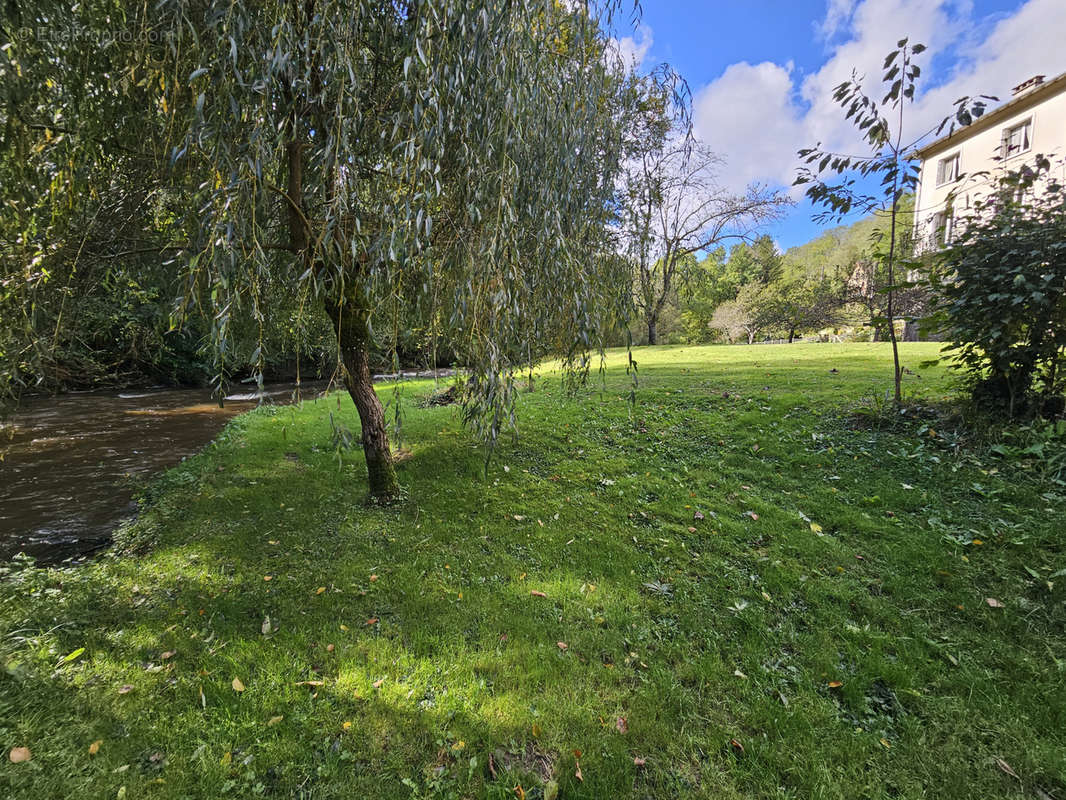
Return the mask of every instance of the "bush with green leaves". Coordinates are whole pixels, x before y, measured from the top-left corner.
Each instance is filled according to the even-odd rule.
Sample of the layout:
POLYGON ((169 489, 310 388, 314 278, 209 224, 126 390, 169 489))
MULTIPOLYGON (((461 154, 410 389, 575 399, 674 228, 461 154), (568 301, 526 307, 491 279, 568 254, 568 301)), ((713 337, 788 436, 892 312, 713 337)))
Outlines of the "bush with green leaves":
POLYGON ((962 230, 951 244, 935 256, 932 273, 935 319, 950 343, 946 348, 971 383, 974 404, 984 411, 1013 418, 1042 413, 1061 413, 1062 367, 1066 345, 1066 189, 1054 174, 1061 166, 1040 155, 1033 163, 997 178, 989 195, 976 202, 969 213, 957 216, 962 230))

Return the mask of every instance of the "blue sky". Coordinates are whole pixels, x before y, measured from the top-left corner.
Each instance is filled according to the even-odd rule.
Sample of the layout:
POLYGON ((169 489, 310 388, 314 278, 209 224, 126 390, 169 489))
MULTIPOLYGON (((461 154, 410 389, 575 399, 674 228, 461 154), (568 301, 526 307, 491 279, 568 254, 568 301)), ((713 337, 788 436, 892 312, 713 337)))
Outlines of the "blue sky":
MULTIPOLYGON (((930 129, 951 110, 951 101, 963 95, 990 94, 1008 98, 1012 86, 1035 74, 1056 75, 1066 70, 1066 0, 749 0, 729 3, 709 0, 644 0, 640 27, 623 38, 621 46, 643 70, 666 60, 685 77, 692 90, 695 133, 727 160, 720 177, 723 185, 737 190, 753 182, 782 188, 791 184, 797 162, 794 151, 820 141, 842 151, 860 152, 861 143, 831 100, 832 87, 850 75, 853 67, 864 73, 875 97, 882 57, 905 35, 930 47, 922 62, 924 76, 906 128, 914 135, 930 129)), ((766 229, 784 249, 817 236, 826 226, 811 221, 813 210, 804 200, 785 220, 766 229)))

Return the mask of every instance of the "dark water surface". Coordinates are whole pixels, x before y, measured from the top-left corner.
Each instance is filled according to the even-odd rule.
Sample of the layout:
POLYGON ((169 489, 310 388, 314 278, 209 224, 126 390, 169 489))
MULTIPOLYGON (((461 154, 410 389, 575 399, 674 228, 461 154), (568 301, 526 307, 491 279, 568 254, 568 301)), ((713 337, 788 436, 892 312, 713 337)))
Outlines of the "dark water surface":
MULTIPOLYGON (((206 389, 74 393, 52 398, 32 398, 25 401, 13 418, 13 430, 0 431, 0 561, 24 551, 43 562, 56 563, 72 557, 83 557, 106 545, 114 528, 137 510, 133 497, 136 480, 173 466, 211 441, 230 418, 264 403, 289 403, 294 397, 293 385, 268 386, 261 399, 253 394, 230 395, 222 409, 206 389)), ((313 398, 325 384, 301 385, 301 398, 313 398)))

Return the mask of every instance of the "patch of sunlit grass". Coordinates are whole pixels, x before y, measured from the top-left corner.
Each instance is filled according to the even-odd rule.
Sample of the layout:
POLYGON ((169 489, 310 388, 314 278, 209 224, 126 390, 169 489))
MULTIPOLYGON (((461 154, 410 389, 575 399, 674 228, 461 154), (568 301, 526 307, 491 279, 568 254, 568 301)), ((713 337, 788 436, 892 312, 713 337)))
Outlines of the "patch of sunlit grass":
MULTIPOLYGON (((491 459, 462 429, 456 407, 419 407, 432 381, 404 385, 402 477, 409 500, 391 508, 367 507, 361 453, 333 448, 333 424, 359 430, 355 411, 343 395, 239 416, 206 451, 156 481, 141 519, 120 537, 123 553, 76 570, 16 570, 0 584, 0 744, 32 748, 32 761, 0 764, 0 797, 183 797, 514 797, 517 784, 532 799, 558 789, 558 797, 1019 797, 1026 786, 1055 797, 1066 792, 1064 586, 1060 571, 1064 491, 1030 471, 1007 471, 989 452, 948 447, 914 427, 880 431, 847 425, 849 408, 883 394, 890 382, 891 354, 883 345, 796 345, 775 347, 668 347, 638 349, 637 405, 629 405, 625 352, 610 352, 605 373, 574 397, 561 388, 555 364, 541 367, 536 391, 519 396, 520 438, 505 440, 491 459)), ((916 368, 937 346, 905 345, 908 396, 924 403, 951 397, 944 372, 916 368)))

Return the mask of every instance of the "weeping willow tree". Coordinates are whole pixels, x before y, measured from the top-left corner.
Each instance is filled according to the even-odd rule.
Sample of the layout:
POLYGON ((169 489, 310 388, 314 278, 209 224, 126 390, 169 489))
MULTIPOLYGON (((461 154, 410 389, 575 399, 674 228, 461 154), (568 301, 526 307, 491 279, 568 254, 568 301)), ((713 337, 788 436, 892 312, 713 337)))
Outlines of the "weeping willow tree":
MULTIPOLYGON (((465 420, 491 442, 514 420, 518 370, 549 352, 561 357, 570 375, 582 375, 625 301, 626 281, 607 239, 620 155, 625 78, 605 34, 617 9, 611 0, 601 5, 500 0, 219 0, 164 0, 150 7, 114 2, 107 24, 137 27, 120 64, 95 77, 100 93, 122 92, 115 79, 131 75, 142 107, 138 115, 109 112, 107 140, 135 149, 165 147, 167 159, 159 174, 172 207, 164 240, 145 247, 172 258, 184 276, 178 309, 207 316, 215 351, 223 363, 236 325, 268 321, 278 285, 320 307, 333 325, 347 389, 359 413, 371 497, 390 498, 398 489, 383 408, 371 384, 370 358, 375 345, 395 343, 401 318, 415 314, 432 330, 443 332, 469 373, 464 392, 465 420)), ((74 60, 66 66, 68 78, 85 68, 74 60)), ((102 129, 100 113, 81 130, 102 129)), ((59 4, 49 25, 65 18, 59 4)))

